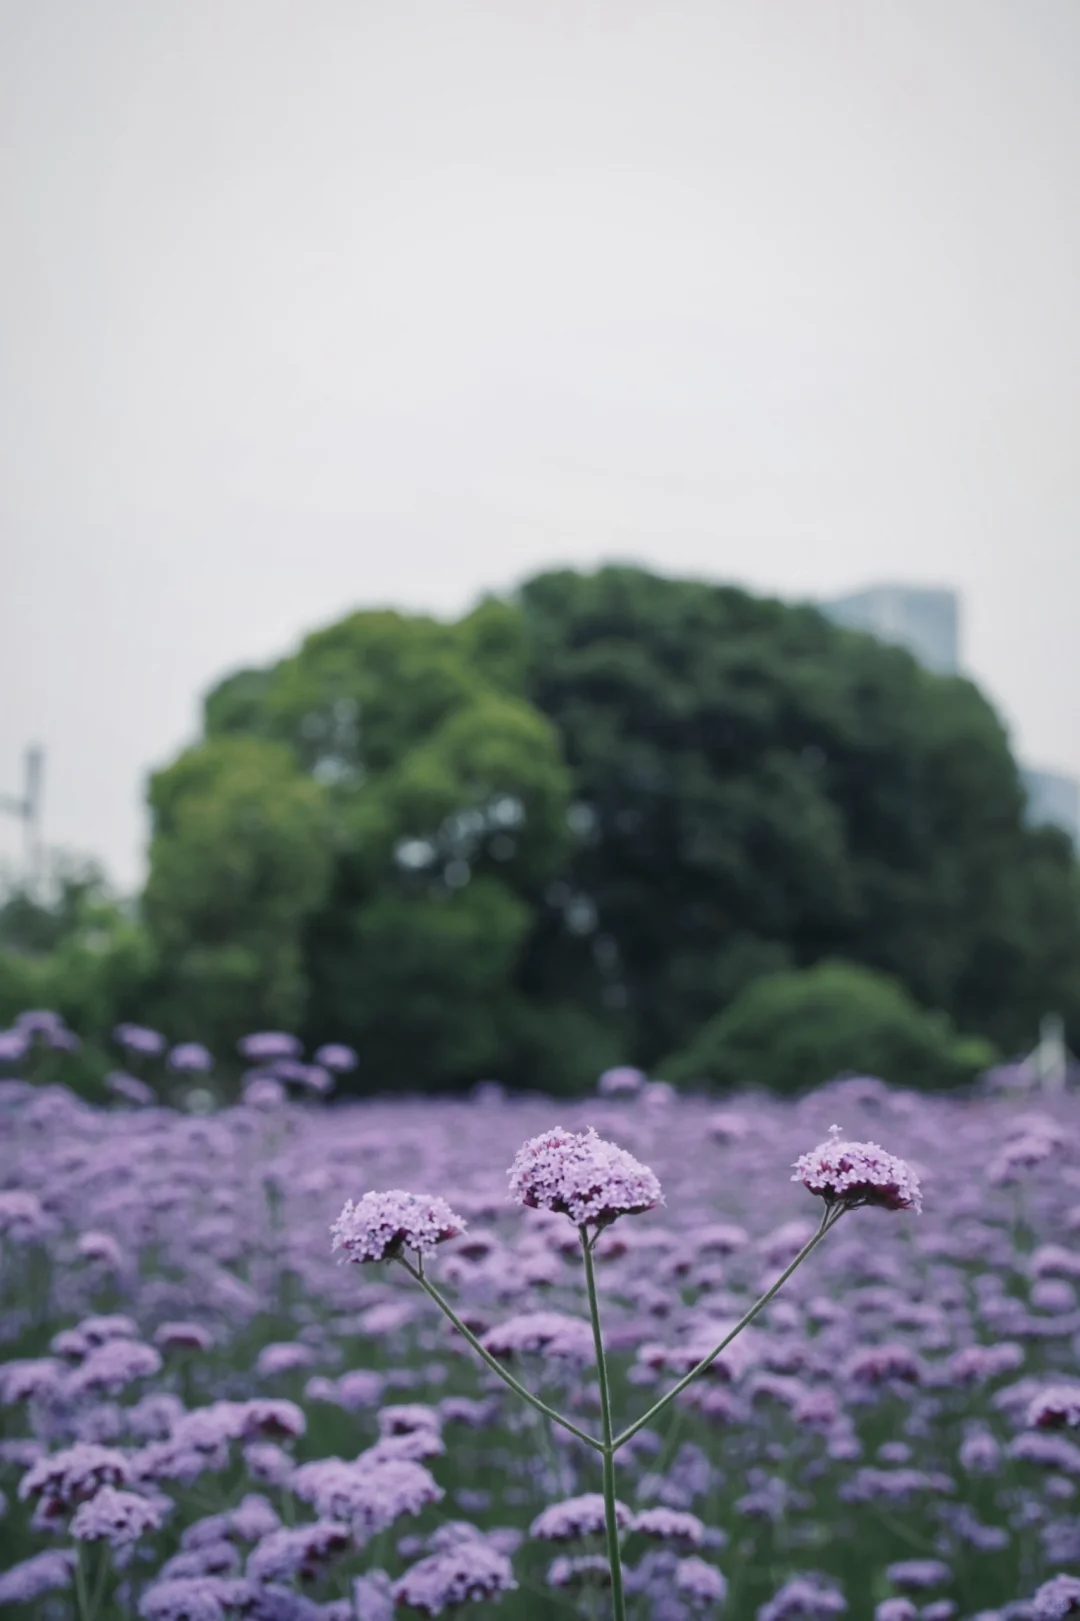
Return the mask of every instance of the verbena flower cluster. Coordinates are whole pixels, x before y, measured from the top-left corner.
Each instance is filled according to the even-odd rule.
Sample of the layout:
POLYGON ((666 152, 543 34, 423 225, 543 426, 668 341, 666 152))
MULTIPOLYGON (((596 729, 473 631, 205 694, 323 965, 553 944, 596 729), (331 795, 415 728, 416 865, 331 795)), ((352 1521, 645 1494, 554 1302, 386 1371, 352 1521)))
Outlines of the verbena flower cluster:
POLYGON ((397 1189, 384 1192, 369 1192, 356 1202, 349 1200, 332 1226, 333 1248, 347 1260, 360 1263, 392 1260, 406 1249, 421 1255, 431 1254, 439 1244, 462 1234, 466 1225, 441 1197, 420 1196, 397 1189))
POLYGON ((607 1226, 619 1216, 652 1210, 664 1201, 657 1176, 626 1150, 601 1138, 592 1126, 583 1133, 571 1133, 557 1127, 532 1138, 517 1152, 509 1173, 510 1194, 524 1206, 566 1214, 577 1225, 607 1226))
POLYGON ((833 1127, 828 1139, 796 1160, 793 1179, 824 1199, 827 1204, 855 1208, 861 1205, 875 1205, 891 1210, 922 1210, 920 1181, 910 1165, 873 1143, 843 1140, 838 1127, 833 1127))

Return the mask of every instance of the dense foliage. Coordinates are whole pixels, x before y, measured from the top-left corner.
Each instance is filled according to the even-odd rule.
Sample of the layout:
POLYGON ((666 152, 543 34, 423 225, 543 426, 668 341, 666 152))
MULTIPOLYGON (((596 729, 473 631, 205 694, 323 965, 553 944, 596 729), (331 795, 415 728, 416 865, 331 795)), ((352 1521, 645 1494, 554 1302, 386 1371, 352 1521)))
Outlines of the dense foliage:
MULTIPOLYGON (((758 1093, 716 1104, 617 1076, 624 1092, 580 1102, 484 1094, 469 1101, 294 1103, 264 1069, 234 1105, 199 1117, 157 1106, 93 1108, 60 1086, 0 1081, 0 1492, 0 1602, 11 1615, 73 1621, 370 1621, 437 1613, 534 1621, 607 1616, 597 1454, 516 1401, 395 1264, 334 1265, 330 1225, 369 1189, 411 1188, 425 1222, 452 1212, 457 1234, 428 1254, 425 1274, 512 1373, 595 1437, 597 1376, 578 1236, 546 1179, 548 1210, 512 1203, 550 1171, 527 1138, 590 1124, 645 1163, 660 1182, 598 1238, 595 1264, 617 1423, 630 1427, 778 1276, 816 1227, 821 1203, 792 1177, 792 1163, 835 1122, 904 1156, 923 1179, 924 1213, 853 1209, 714 1366, 620 1452, 618 1484, 629 1615, 636 1621, 784 1621, 795 1616, 873 1621, 1064 1617, 1079 1550, 1075 1509, 1080 1391, 1076 1384, 1080 1118, 1075 1099, 928 1098, 863 1080, 832 1084, 791 1103, 758 1093)), ((32 1076, 59 1028, 40 1013, 23 1022, 22 1076, 32 1076)), ((398 1210, 407 1196, 394 1192, 366 1201, 398 1210)))
POLYGON ((841 963, 824 963, 812 968, 786 970, 760 977, 701 1029, 688 1048, 660 1064, 659 1074, 678 1084, 703 1080, 737 1088, 749 1078, 778 1093, 794 1094, 848 1071, 894 1079, 927 1091, 964 1085, 989 1066, 994 1053, 983 1040, 958 1038, 944 1015, 925 1012, 898 983, 865 968, 841 963))
MULTIPOLYGON (((1000 720, 971 682, 928 674, 904 652, 829 624, 816 612, 721 587, 609 567, 591 575, 557 571, 529 580, 511 601, 488 599, 455 624, 385 611, 356 613, 307 637, 296 652, 265 669, 234 673, 206 697, 204 737, 152 778, 150 874, 138 919, 115 912, 97 970, 86 928, 69 907, 0 930, 0 1019, 37 993, 97 1032, 121 1017, 145 1017, 180 1038, 198 1027, 223 1055, 243 1030, 266 1023, 333 1035, 362 1051, 358 1087, 457 1087, 493 1074, 515 1085, 575 1091, 607 1063, 715 1068, 740 996, 764 977, 840 959, 887 976, 914 1001, 904 1018, 942 1052, 904 1077, 940 1081, 972 1067, 943 1057, 955 1038, 981 1037, 1006 1053, 1030 1047, 1044 1012, 1062 1011, 1076 1046, 1080 1027, 1080 869, 1064 834, 1024 827, 1022 789, 1000 720)), ((753 1045, 754 1080, 789 1073, 790 1034, 778 1031, 776 1052, 753 1045)), ((842 1020, 820 1061, 863 1068, 867 1041, 845 1050, 842 1020)), ((908 1046, 885 1049, 897 1075, 908 1046)))

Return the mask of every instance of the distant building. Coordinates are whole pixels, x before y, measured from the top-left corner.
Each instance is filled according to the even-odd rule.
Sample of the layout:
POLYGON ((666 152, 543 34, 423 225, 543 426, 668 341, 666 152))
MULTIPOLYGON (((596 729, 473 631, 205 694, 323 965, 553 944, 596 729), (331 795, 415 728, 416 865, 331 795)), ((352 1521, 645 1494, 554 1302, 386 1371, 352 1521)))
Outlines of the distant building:
POLYGON ((868 588, 821 604, 822 612, 835 623, 866 632, 908 649, 926 668, 940 674, 957 674, 960 663, 959 636, 959 602, 955 592, 948 589, 893 585, 868 588))
MULTIPOLYGON (((893 585, 867 588, 820 604, 821 611, 835 623, 875 635, 882 640, 904 647, 929 669, 942 675, 960 673, 959 600, 954 590, 893 585)), ((1080 846, 1080 785, 1074 778, 1053 772, 1021 767, 1022 780, 1027 796, 1026 820, 1030 826, 1051 825, 1063 829, 1080 846)))
POLYGON ((1075 779, 1062 774, 1025 767, 1021 773, 1027 796, 1026 819, 1031 826, 1048 825, 1059 827, 1068 833, 1075 842, 1080 842, 1080 786, 1075 779))

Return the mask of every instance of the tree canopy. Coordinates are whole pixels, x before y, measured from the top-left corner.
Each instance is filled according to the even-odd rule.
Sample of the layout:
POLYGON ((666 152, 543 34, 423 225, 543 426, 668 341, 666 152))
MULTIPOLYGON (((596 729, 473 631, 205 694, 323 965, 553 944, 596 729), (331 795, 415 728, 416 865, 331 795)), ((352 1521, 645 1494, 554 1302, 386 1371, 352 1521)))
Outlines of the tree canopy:
POLYGON ((886 977, 888 997, 860 990, 863 1006, 931 1024, 948 1048, 960 1032, 1013 1051, 1032 1043, 1041 1014, 1056 1008, 1080 1031, 1080 874, 1066 836, 1024 826, 1021 782, 1000 719, 972 682, 927 673, 905 652, 829 623, 817 612, 724 587, 612 566, 590 574, 556 570, 530 579, 509 599, 488 598, 454 624, 388 611, 358 612, 312 634, 277 664, 228 676, 206 696, 203 738, 152 779, 150 872, 142 907, 146 999, 166 1026, 228 1048, 243 1031, 265 1024, 355 1045, 364 1060, 356 1082, 373 1088, 459 1086, 493 1074, 513 1084, 575 1088, 616 1060, 688 1073, 707 1046, 757 985, 822 986, 801 973, 838 958, 886 977))

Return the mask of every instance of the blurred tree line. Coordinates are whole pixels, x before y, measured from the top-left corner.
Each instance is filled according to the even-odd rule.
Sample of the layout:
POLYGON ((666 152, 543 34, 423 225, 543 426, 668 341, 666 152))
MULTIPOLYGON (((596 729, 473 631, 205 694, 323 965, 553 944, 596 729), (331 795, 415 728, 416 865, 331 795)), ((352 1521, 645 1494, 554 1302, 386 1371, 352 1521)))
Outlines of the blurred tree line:
POLYGON ((591 575, 554 571, 531 579, 509 601, 489 597, 456 624, 386 611, 356 613, 314 634, 272 667, 232 674, 207 695, 202 739, 150 780, 150 872, 139 910, 130 917, 90 881, 45 916, 17 895, 0 912, 0 1017, 34 1000, 58 1004, 73 1026, 103 1035, 117 1018, 138 1017, 228 1054, 243 1031, 270 1026, 353 1044, 361 1054, 360 1087, 457 1087, 487 1076, 550 1090, 577 1089, 608 1064, 627 1061, 675 1079, 761 1080, 786 1087, 846 1068, 897 1069, 896 1079, 943 1085, 1033 1041, 1040 1015, 1053 1007, 1080 1029, 1080 870, 1065 834, 1023 825, 1024 794, 1000 719, 971 682, 929 674, 905 652, 828 623, 818 612, 726 588, 614 566, 591 575))

